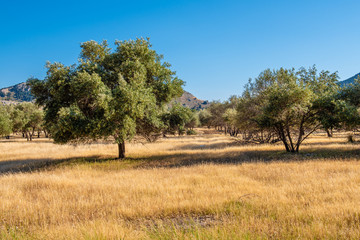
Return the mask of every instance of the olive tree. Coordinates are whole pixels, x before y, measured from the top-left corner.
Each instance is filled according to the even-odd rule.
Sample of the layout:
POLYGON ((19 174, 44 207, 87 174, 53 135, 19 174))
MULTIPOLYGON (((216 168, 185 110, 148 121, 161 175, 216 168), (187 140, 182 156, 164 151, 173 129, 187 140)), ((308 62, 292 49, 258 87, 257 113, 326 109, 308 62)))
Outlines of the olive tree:
POLYGON ((0 106, 0 136, 5 136, 9 135, 12 131, 12 122, 10 116, 9 108, 5 106, 0 106))
POLYGON ((175 135, 176 132, 180 135, 184 134, 186 126, 193 120, 194 111, 193 113, 191 109, 185 107, 178 104, 174 104, 169 111, 163 114, 162 118, 164 123, 165 123, 166 129, 164 130, 164 134, 166 133, 170 133, 175 135))
POLYGON ((125 157, 125 141, 130 140, 137 134, 148 135, 162 128, 161 115, 163 111, 163 106, 172 99, 181 95, 183 82, 175 76, 175 72, 170 69, 170 64, 162 61, 162 56, 157 54, 155 50, 151 49, 151 45, 148 39, 138 39, 126 41, 115 41, 116 50, 112 51, 105 40, 101 43, 90 41, 81 44, 81 51, 78 65, 66 66, 59 63, 47 63, 47 74, 44 80, 31 79, 27 82, 32 88, 32 92, 37 104, 43 106, 45 114, 45 126, 49 131, 55 143, 86 142, 104 138, 112 138, 118 145, 120 159, 125 157))
MULTIPOLYGON (((317 73, 316 67, 307 69, 301 68, 298 72, 293 69, 281 69, 274 71, 267 70, 261 74, 251 86, 245 96, 249 98, 246 104, 251 108, 246 111, 252 111, 252 115, 245 112, 243 118, 256 125, 256 127, 270 131, 274 131, 284 145, 287 152, 298 152, 301 145, 305 139, 322 126, 322 117, 326 107, 326 99, 332 98, 337 93, 338 89, 337 81, 338 79, 337 73, 330 74, 327 70, 317 73)), ((238 108, 238 112, 241 113, 238 108)))
POLYGON ((42 126, 43 120, 43 111, 37 107, 34 103, 23 102, 14 106, 11 108, 11 112, 12 128, 13 132, 22 132, 24 137, 26 137, 28 141, 32 141, 34 135, 36 130, 40 130, 42 126))
POLYGON ((336 108, 340 113, 339 117, 341 125, 341 127, 347 130, 352 130, 357 129, 360 125, 360 80, 358 77, 351 85, 345 86, 339 91, 338 98, 341 102, 340 107, 336 108))

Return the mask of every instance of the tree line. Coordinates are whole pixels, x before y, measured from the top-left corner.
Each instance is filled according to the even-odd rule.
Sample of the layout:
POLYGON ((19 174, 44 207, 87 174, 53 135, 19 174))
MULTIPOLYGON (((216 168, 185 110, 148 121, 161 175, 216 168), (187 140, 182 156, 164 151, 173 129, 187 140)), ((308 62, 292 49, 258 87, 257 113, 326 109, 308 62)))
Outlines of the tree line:
MULTIPOLYGON (((0 105, 0 136, 4 136, 9 140, 11 133, 20 134, 29 141, 32 141, 34 137, 40 138, 41 133, 47 138, 49 137, 49 131, 46 129, 44 119, 44 111, 34 103, 26 102, 16 104, 8 105, 0 105)), ((165 137, 168 135, 191 135, 196 134, 194 128, 200 126, 199 115, 197 111, 190 109, 179 104, 175 104, 175 105, 168 107, 161 115, 162 126, 160 134, 153 134, 151 138, 150 135, 144 135, 148 141, 152 142, 156 140, 161 136, 165 137)))
MULTIPOLYGON (((43 115, 42 127, 50 133, 55 143, 74 143, 94 141, 98 139, 112 139, 118 146, 120 159, 125 157, 125 141, 133 139, 135 135, 142 136, 149 141, 154 141, 160 136, 168 134, 193 134, 193 128, 199 125, 217 128, 232 136, 241 135, 244 141, 264 143, 282 142, 287 152, 298 152, 303 141, 315 131, 322 128, 331 136, 334 129, 352 129, 359 125, 360 119, 358 110, 360 103, 359 99, 360 87, 359 80, 349 87, 339 88, 338 75, 327 71, 317 71, 316 67, 293 69, 264 70, 255 80, 249 80, 240 96, 233 96, 224 102, 216 101, 211 103, 208 109, 195 112, 177 104, 169 108, 169 101, 182 95, 184 82, 178 78, 168 62, 153 49, 148 39, 140 39, 115 42, 115 49, 111 49, 106 41, 101 42, 91 41, 82 43, 78 63, 68 66, 58 63, 47 63, 47 74, 44 80, 32 78, 27 81, 36 104, 42 107, 43 115)), ((2 118, 6 119, 6 114, 1 114, 2 118)), ((29 133, 29 140, 34 135, 29 133)), ((30 127, 23 127, 27 129, 35 129, 30 127)))
POLYGON ((259 74, 257 78, 249 80, 240 96, 233 96, 224 102, 214 101, 206 111, 200 114, 201 123, 219 129, 232 136, 236 136, 241 133, 242 139, 248 142, 267 143, 282 142, 287 152, 298 152, 303 141, 317 130, 322 129, 331 138, 334 130, 355 130, 360 124, 359 108, 360 104, 360 82, 358 79, 352 84, 340 88, 338 74, 327 71, 318 72, 315 66, 306 69, 302 67, 298 70, 281 68, 277 70, 268 69, 259 74))
POLYGON ((11 133, 20 133, 28 141, 32 141, 34 136, 40 137, 40 133, 44 132, 47 138, 47 131, 44 127, 43 116, 43 111, 39 107, 32 103, 25 102, 14 105, 4 105, 0 106, 0 136, 6 136, 6 138, 9 138, 11 133))

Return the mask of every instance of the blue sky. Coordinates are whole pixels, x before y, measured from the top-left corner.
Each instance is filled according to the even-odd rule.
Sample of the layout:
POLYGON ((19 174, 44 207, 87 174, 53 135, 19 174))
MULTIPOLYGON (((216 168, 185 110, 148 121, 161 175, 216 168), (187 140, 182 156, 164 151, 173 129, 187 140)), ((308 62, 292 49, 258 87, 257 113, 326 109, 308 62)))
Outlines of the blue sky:
POLYGON ((201 99, 214 100, 225 100, 231 95, 240 95, 244 85, 250 77, 254 78, 266 68, 293 67, 298 68, 302 66, 308 67, 314 64, 321 70, 338 71, 341 81, 360 72, 360 13, 360 1, 351 0, 335 1, 307 1, 267 1, 263 0, 233 1, 228 0, 216 1, 209 0, 177 1, 64 1, 2 1, 0 9, 0 88, 20 83, 31 77, 43 78, 46 74, 45 61, 56 61, 69 65, 76 62, 79 54, 81 42, 92 40, 100 41, 106 38, 108 41, 133 39, 137 37, 149 37, 154 49, 159 53, 164 55, 165 60, 171 63, 178 76, 186 82, 185 89, 201 99))

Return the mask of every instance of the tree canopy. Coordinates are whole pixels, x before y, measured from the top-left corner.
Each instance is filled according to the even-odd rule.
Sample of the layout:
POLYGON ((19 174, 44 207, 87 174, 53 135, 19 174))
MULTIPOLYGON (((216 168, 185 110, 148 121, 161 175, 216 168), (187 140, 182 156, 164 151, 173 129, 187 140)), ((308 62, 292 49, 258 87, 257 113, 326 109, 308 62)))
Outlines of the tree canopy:
POLYGON ((248 109, 245 114, 239 111, 239 114, 246 118, 259 129, 264 129, 269 132, 273 131, 283 143, 287 151, 292 152, 298 152, 301 144, 309 135, 322 126, 330 127, 324 123, 327 116, 324 111, 329 109, 327 100, 333 99, 339 88, 337 84, 338 78, 337 72, 331 74, 327 71, 321 71, 319 74, 314 66, 308 69, 302 68, 298 71, 292 69, 266 70, 255 79, 255 82, 250 82, 245 91, 242 102, 248 109))
POLYGON ((137 134, 148 135, 160 130, 163 125, 161 118, 164 105, 172 99, 181 95, 183 82, 175 76, 175 72, 170 69, 171 65, 162 61, 163 57, 153 50, 148 38, 125 41, 115 41, 116 50, 112 51, 105 40, 101 43, 90 41, 81 44, 81 51, 78 65, 66 66, 60 63, 47 63, 47 74, 44 80, 34 79, 29 79, 28 83, 31 87, 36 103, 44 107, 45 115, 45 123, 56 143, 79 142, 85 142, 103 138, 113 137, 119 148, 119 158, 125 158, 125 141, 130 140, 137 134))

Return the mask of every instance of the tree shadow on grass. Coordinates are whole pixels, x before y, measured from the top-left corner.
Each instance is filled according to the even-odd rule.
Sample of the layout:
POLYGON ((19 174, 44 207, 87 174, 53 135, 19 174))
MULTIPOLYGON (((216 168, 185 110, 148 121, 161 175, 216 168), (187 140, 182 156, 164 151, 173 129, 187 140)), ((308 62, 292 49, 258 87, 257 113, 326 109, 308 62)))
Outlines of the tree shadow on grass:
MULTIPOLYGON (((280 142, 274 144, 266 143, 249 143, 241 141, 234 141, 230 142, 219 142, 203 144, 189 144, 178 147, 173 148, 172 150, 190 150, 219 149, 223 149, 231 147, 251 147, 262 146, 266 145, 270 147, 276 147, 280 146, 285 149, 282 143, 280 142)), ((352 143, 344 142, 345 141, 333 142, 326 142, 320 141, 318 142, 305 142, 301 144, 300 148, 306 146, 323 146, 325 147, 331 145, 339 145, 343 146, 352 145, 360 145, 360 141, 356 141, 352 143)))
POLYGON ((34 172, 44 170, 49 170, 64 166, 70 165, 96 163, 109 161, 114 159, 108 158, 103 158, 103 156, 92 156, 90 157, 82 158, 77 157, 65 159, 34 159, 18 160, 0 161, 0 176, 6 174, 21 173, 34 172))
MULTIPOLYGON (((164 168, 174 168, 194 166, 204 164, 217 164, 221 165, 228 164, 238 164, 258 162, 265 163, 275 162, 308 161, 337 160, 360 160, 360 149, 346 150, 348 149, 315 148, 317 149, 305 149, 300 151, 300 153, 288 153, 283 150, 245 150, 240 151, 235 149, 230 149, 226 151, 212 152, 200 151, 168 154, 162 155, 154 155, 134 158, 130 157, 123 160, 119 160, 115 158, 104 158, 104 156, 95 156, 83 158, 79 157, 58 160, 54 159, 32 159, 24 160, 4 161, 0 162, 0 176, 7 174, 33 172, 51 170, 62 167, 74 165, 80 165, 87 164, 94 168, 109 171, 116 171, 122 169, 141 169, 164 168)), ((219 148, 224 148, 222 144, 219 144, 219 148)))
POLYGON ((282 150, 269 150, 239 151, 226 151, 226 153, 203 153, 205 154, 197 153, 179 153, 164 155, 152 156, 145 158, 132 158, 133 161, 144 161, 139 165, 134 168, 174 168, 191 166, 205 164, 238 164, 259 162, 266 163, 274 162, 309 161, 336 160, 341 160, 345 161, 350 160, 360 160, 360 150, 322 149, 318 149, 316 150, 305 150, 298 153, 288 153, 282 150))

